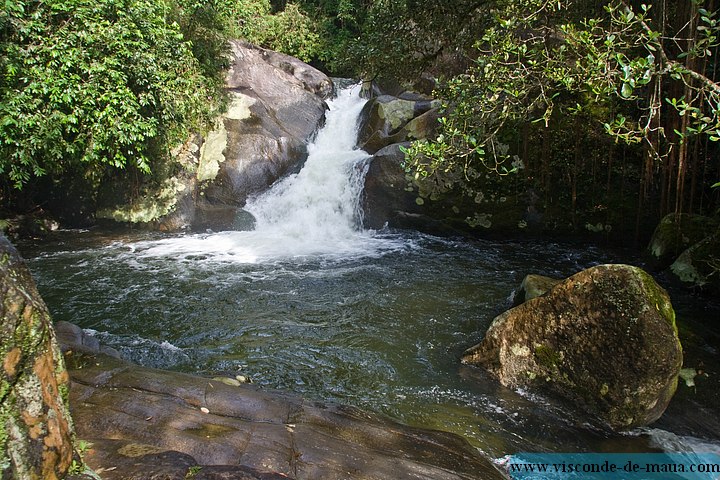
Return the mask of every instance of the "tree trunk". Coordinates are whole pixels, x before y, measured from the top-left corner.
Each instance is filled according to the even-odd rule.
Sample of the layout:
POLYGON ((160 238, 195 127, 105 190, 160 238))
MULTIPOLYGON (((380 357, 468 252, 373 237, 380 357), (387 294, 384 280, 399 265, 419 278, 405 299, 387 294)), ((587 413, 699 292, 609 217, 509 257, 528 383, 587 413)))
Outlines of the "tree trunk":
POLYGON ((73 462, 73 429, 67 403, 69 380, 61 353, 57 344, 47 308, 39 295, 29 270, 14 248, 5 237, 0 235, 0 294, 2 298, 0 332, 0 355, 4 361, 0 376, 0 479, 54 480, 65 477, 73 462))

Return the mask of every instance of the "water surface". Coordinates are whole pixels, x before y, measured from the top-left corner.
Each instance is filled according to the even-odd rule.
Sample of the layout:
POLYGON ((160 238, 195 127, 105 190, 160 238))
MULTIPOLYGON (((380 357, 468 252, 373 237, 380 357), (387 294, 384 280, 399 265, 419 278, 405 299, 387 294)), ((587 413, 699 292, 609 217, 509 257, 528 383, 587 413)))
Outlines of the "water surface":
POLYGON ((629 261, 624 253, 535 240, 498 242, 440 238, 410 232, 372 231, 360 229, 359 195, 369 155, 354 148, 356 118, 364 102, 351 89, 331 103, 326 126, 309 149, 310 155, 302 171, 278 182, 270 192, 250 201, 246 208, 258 219, 254 231, 174 235, 61 232, 45 243, 21 246, 55 320, 77 323, 139 364, 205 375, 245 375, 264 388, 291 391, 312 399, 345 403, 380 412, 406 423, 460 433, 486 454, 495 458, 521 451, 574 451, 613 452, 665 450, 720 451, 718 329, 711 321, 720 318, 720 307, 683 293, 674 294, 688 365, 704 364, 709 376, 698 378, 694 389, 681 385, 668 413, 653 427, 615 436, 598 431, 544 398, 502 388, 476 369, 459 365, 461 352, 480 341, 491 320, 510 305, 512 293, 528 272, 563 278, 595 264, 629 261))

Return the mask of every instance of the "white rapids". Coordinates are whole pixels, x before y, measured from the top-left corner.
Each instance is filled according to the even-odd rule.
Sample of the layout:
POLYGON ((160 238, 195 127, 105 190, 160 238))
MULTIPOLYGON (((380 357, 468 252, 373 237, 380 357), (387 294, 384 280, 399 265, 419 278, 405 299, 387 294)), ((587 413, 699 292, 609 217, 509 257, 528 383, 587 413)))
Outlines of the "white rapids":
POLYGON ((332 257, 343 258, 381 255, 388 251, 402 248, 400 240, 376 237, 375 232, 362 229, 361 197, 369 154, 355 147, 360 113, 366 101, 359 94, 359 84, 351 88, 340 90, 336 98, 329 101, 325 124, 308 148, 308 158, 301 170, 278 181, 266 192, 248 200, 245 209, 256 218, 255 230, 249 231, 232 231, 187 236, 135 243, 131 247, 135 255, 152 257, 169 256, 181 258, 200 254, 209 259, 247 263, 257 263, 302 257, 332 257))

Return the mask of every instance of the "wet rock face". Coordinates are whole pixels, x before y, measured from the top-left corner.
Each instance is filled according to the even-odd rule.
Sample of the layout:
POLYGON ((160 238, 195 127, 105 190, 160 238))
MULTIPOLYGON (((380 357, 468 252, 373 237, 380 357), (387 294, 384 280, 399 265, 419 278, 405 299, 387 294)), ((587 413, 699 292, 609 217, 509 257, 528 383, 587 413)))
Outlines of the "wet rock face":
POLYGON ((624 265, 602 265, 582 271, 551 288, 545 295, 530 300, 500 315, 493 321, 482 342, 466 351, 461 362, 484 367, 504 385, 512 388, 529 387, 561 398, 616 430, 627 429, 648 424, 660 417, 674 394, 682 361, 682 350, 677 335, 674 313, 668 295, 647 273, 635 267, 624 265))
POLYGON ((135 478, 182 479, 249 479, 413 479, 422 478, 440 480, 479 478, 489 480, 505 478, 462 438, 452 434, 408 427, 379 416, 350 407, 308 402, 296 396, 262 391, 247 383, 234 386, 219 380, 140 367, 110 357, 73 353, 68 358, 72 380, 71 405, 79 436, 93 444, 85 456, 86 462, 106 480, 135 478))
POLYGON ((0 354, 3 363, 0 378, 0 478, 51 480, 64 477, 73 462, 72 425, 66 403, 69 384, 69 378, 51 326, 48 310, 38 293, 28 268, 5 237, 0 236, 0 293, 2 300, 0 307, 0 354))
POLYGON ((306 64, 292 57, 257 47, 242 41, 231 41, 232 65, 226 80, 226 88, 231 96, 228 110, 218 122, 216 129, 208 134, 201 149, 198 170, 198 180, 205 183, 201 185, 201 204, 243 206, 248 195, 266 188, 307 156, 306 145, 324 120, 326 105, 324 101, 332 94, 333 85, 328 77, 306 64))

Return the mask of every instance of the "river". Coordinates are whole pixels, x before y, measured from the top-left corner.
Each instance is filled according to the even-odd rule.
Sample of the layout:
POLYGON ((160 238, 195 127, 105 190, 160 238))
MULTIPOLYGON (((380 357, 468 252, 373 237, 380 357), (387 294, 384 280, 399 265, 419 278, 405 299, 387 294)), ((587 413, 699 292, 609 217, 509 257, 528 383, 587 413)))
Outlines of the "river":
POLYGON ((46 241, 20 244, 55 320, 77 323, 133 361, 144 365, 206 375, 245 375, 264 388, 290 391, 312 399, 344 403, 379 412, 409 424, 456 432, 493 459, 517 452, 569 452, 720 451, 719 330, 720 306, 677 290, 673 292, 687 364, 704 363, 708 376, 697 378, 695 388, 681 384, 667 414, 654 426, 614 436, 594 429, 547 399, 503 388, 475 369, 458 364, 462 351, 480 341, 491 320, 510 305, 513 292, 528 272, 562 278, 599 263, 634 262, 630 253, 531 239, 500 242, 437 237, 404 231, 361 229, 360 194, 368 154, 354 149, 356 119, 363 104, 355 89, 343 91, 330 105, 326 126, 317 135, 303 169, 276 183, 269 192, 250 200, 245 208, 257 219, 254 230, 198 234, 114 233, 95 231, 62 231, 46 241))

